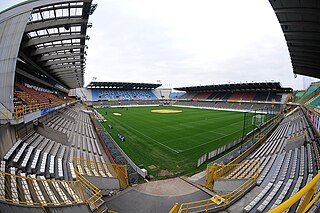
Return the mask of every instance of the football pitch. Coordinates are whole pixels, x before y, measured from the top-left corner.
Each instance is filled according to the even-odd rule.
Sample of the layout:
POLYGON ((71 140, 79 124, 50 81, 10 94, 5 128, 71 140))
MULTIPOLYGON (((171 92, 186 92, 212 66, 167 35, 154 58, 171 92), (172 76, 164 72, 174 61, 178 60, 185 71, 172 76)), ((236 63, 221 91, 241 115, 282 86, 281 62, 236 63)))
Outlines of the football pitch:
POLYGON ((197 159, 205 153, 213 150, 242 136, 243 135, 244 119, 246 117, 245 133, 250 132, 253 128, 252 121, 253 113, 236 112, 178 107, 132 107, 128 108, 99 108, 95 109, 108 120, 102 123, 105 128, 119 145, 134 162, 138 166, 140 165, 147 169, 149 173, 157 178, 181 175, 190 174, 196 171, 197 159), (118 132, 126 138, 124 142, 117 137, 118 132), (112 129, 107 125, 112 125, 112 129))

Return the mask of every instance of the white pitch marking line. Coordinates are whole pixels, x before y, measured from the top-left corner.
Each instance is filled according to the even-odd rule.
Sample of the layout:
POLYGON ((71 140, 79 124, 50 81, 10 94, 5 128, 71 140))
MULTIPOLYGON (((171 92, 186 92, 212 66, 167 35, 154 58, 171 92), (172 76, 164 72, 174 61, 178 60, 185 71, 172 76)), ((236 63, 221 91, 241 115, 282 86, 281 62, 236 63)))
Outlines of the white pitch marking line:
MULTIPOLYGON (((178 150, 172 149, 173 148, 167 146, 156 140, 148 136, 143 133, 140 132, 134 128, 127 125, 124 126, 128 126, 126 127, 130 128, 140 134, 152 140, 162 146, 178 154, 179 153, 181 152, 176 151, 178 150)), ((122 124, 123 126, 123 123, 122 124)))

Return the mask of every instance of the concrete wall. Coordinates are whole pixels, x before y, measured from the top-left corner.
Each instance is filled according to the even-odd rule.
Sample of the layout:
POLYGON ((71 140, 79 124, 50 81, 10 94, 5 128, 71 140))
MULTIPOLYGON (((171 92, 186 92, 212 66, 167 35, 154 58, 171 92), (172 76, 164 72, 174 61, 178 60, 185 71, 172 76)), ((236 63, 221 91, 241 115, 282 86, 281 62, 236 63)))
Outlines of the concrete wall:
POLYGON ((4 156, 13 145, 16 141, 15 130, 14 126, 10 126, 9 124, 5 124, 0 126, 0 158, 2 159, 4 156))
POLYGON ((7 16, 4 14, 0 14, 0 68, 1 66, 0 73, 0 100, 3 105, 13 113, 13 95, 14 79, 16 67, 16 63, 18 56, 19 49, 23 34, 29 17, 30 17, 32 11, 31 9, 26 11, 21 12, 12 15, 13 11, 9 11, 7 16))
POLYGON ((160 99, 169 99, 169 96, 172 90, 171 88, 158 88, 154 90, 151 91, 160 99))
POLYGON ((27 124, 23 123, 19 124, 15 126, 16 134, 18 138, 21 138, 25 136, 29 133, 34 130, 33 123, 34 122, 28 122, 27 124))
POLYGON ((116 190, 120 190, 120 187, 118 179, 113 177, 100 177, 84 175, 84 177, 94 185, 101 190, 101 194, 104 195, 108 195, 110 191, 116 190))
POLYGON ((42 124, 38 124, 40 125, 36 127, 38 128, 35 130, 40 134, 50 139, 65 145, 69 145, 67 135, 59 131, 42 124))
POLYGON ((77 96, 78 97, 83 101, 91 101, 92 99, 92 94, 91 89, 83 88, 76 88, 78 89, 73 89, 69 91, 69 95, 73 96, 77 96))

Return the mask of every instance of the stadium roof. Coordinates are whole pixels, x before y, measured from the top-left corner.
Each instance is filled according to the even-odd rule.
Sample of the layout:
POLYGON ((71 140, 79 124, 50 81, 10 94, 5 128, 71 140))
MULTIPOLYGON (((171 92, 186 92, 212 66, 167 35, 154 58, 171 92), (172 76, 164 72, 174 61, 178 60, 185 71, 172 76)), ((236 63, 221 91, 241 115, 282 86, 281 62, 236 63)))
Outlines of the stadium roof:
POLYGON ((320 5, 318 0, 269 0, 269 1, 272 6, 279 21, 285 37, 291 58, 292 65, 294 73, 313 77, 320 78, 320 5))
POLYGON ((224 91, 266 91, 287 92, 292 92, 292 88, 282 88, 279 82, 267 82, 265 83, 248 83, 228 84, 212 85, 200 86, 186 87, 174 88, 174 89, 182 91, 199 91, 197 92, 206 91, 217 91, 215 92, 224 91))
POLYGON ((98 88, 121 89, 155 89, 163 85, 161 84, 143 83, 138 83, 120 82, 92 82, 86 87, 90 89, 94 88, 98 88))
POLYGON ((73 88, 83 87, 84 81, 86 47, 85 42, 90 37, 86 35, 87 27, 93 26, 88 21, 89 15, 91 15, 98 5, 91 4, 92 0, 60 0, 56 1, 48 0, 42 1, 32 0, 21 3, 1 12, 1 14, 9 13, 16 10, 20 13, 28 8, 32 10, 31 14, 26 25, 22 39, 18 56, 22 62, 29 64, 35 70, 42 73, 49 78, 59 83, 64 87, 68 89, 73 88))

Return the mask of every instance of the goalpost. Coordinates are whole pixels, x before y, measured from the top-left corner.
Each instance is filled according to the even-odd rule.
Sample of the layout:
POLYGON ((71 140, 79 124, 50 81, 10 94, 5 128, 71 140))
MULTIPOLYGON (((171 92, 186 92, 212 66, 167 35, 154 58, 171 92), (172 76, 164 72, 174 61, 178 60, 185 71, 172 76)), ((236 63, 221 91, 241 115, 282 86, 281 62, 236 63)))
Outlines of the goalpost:
POLYGON ((252 125, 255 125, 255 127, 259 126, 265 122, 265 115, 263 114, 259 114, 252 117, 252 125))

